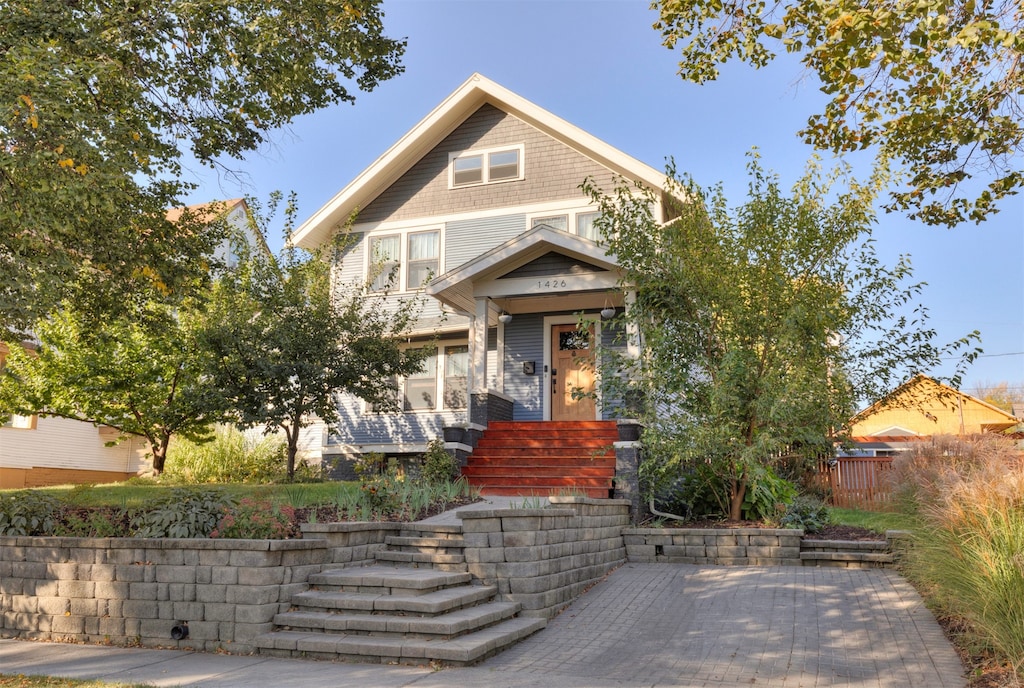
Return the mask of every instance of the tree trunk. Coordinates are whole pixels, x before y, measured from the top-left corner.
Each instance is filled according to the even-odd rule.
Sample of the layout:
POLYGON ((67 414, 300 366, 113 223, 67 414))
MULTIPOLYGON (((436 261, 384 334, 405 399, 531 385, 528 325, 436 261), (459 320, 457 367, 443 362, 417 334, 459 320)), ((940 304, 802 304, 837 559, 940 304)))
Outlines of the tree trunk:
POLYGON ((160 438, 160 443, 151 442, 151 446, 153 454, 152 468, 154 475, 159 475, 163 473, 170 436, 165 435, 160 438))
POLYGON ((747 482, 745 478, 731 481, 730 486, 730 495, 729 518, 735 521, 741 520, 742 516, 742 507, 747 487, 747 482))
POLYGON ((287 477, 289 482, 294 481, 296 454, 297 456, 297 446, 300 429, 297 424, 292 428, 286 428, 287 448, 287 477))

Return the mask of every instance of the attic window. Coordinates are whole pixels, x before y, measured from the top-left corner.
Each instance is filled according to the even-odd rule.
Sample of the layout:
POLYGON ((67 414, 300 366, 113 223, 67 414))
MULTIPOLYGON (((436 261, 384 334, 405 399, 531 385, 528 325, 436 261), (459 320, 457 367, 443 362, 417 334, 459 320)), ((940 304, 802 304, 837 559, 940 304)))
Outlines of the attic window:
POLYGON ((450 166, 450 187, 453 188, 519 180, 523 179, 523 145, 504 148, 454 153, 449 154, 450 166))

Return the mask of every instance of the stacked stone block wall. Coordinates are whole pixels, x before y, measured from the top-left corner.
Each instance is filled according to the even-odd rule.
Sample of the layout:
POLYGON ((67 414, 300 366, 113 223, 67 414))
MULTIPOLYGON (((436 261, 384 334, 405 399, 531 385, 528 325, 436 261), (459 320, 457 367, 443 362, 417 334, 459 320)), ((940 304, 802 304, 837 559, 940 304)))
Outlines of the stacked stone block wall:
POLYGON ((338 523, 308 523, 302 525, 303 538, 323 540, 327 543, 328 554, 324 563, 326 568, 339 568, 374 564, 376 552, 386 547, 385 540, 387 536, 400 534, 402 523, 386 522, 340 522, 338 523))
POLYGON ((497 586, 499 598, 521 603, 523 615, 550 617, 627 559, 621 532, 629 523, 629 500, 602 500, 579 497, 550 497, 552 507, 541 509, 526 508, 460 512, 463 526, 464 552, 469 572, 483 583, 497 586))
POLYGON ((725 529, 647 529, 627 528, 622 531, 629 561, 641 563, 675 563, 729 565, 802 565, 800 557, 800 542, 804 531, 792 529, 761 529, 747 528, 725 529))
POLYGON ((248 653, 253 649, 252 638, 271 630, 273 615, 288 608, 291 595, 307 588, 307 575, 321 570, 329 551, 325 540, 295 540, 117 539, 0 537, 0 636, 52 640, 153 646, 248 653), (188 625, 188 636, 180 640, 171 639, 172 627, 183 622, 188 625))

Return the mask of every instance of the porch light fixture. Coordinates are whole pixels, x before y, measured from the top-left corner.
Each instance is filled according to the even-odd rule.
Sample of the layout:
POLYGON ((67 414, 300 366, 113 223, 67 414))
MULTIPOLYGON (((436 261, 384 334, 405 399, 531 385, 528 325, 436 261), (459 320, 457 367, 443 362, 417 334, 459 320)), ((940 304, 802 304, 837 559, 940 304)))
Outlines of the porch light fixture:
POLYGON ((507 324, 512 321, 512 315, 506 311, 503 310, 498 316, 498 320, 503 324, 507 324))

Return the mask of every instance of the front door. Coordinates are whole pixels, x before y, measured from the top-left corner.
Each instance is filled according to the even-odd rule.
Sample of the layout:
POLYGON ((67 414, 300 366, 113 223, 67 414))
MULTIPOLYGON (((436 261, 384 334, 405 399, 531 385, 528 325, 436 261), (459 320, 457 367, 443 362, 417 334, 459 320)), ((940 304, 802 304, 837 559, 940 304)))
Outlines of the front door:
POLYGON ((595 375, 594 330, 593 324, 581 331, 576 324, 560 324, 552 326, 551 337, 552 360, 551 365, 551 420, 595 420, 595 401, 593 396, 578 397, 579 393, 588 393, 594 390, 595 375))

